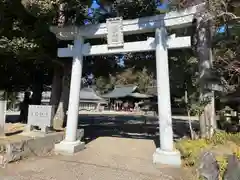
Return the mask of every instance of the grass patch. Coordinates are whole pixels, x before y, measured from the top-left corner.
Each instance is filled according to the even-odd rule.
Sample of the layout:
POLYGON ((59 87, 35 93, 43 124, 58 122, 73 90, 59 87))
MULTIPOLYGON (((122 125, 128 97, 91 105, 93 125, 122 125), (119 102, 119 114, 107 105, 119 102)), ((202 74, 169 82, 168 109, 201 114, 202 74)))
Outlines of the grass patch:
POLYGON ((216 132, 212 138, 210 139, 199 139, 195 140, 187 139, 183 139, 179 141, 175 144, 176 149, 178 149, 181 153, 183 161, 183 165, 187 167, 195 167, 197 164, 200 156, 202 152, 210 151, 214 153, 216 156, 217 162, 219 163, 221 178, 227 167, 227 155, 234 154, 240 161, 240 133, 235 133, 235 134, 223 132, 216 132))
POLYGON ((182 157, 184 161, 184 165, 189 166, 193 166, 195 165, 198 158, 203 149, 205 149, 209 148, 209 145, 208 142, 204 139, 193 140, 185 139, 178 142, 177 142, 175 147, 181 152, 182 157))

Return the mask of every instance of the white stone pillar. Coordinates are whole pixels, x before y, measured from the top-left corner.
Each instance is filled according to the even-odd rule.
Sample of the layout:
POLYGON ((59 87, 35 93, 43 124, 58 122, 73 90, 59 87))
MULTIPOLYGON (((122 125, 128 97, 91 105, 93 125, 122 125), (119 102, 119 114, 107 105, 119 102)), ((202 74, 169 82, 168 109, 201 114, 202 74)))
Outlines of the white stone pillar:
POLYGON ((158 114, 159 124, 160 144, 160 148, 157 149, 153 156, 153 162, 158 163, 171 165, 180 166, 181 164, 181 160, 180 153, 174 150, 173 143, 173 135, 172 122, 171 109, 170 88, 169 75, 168 56, 167 37, 167 32, 165 27, 160 27, 162 28, 156 29, 155 39, 156 47, 156 61, 157 81, 158 103, 158 114))
POLYGON ((79 38, 79 39, 74 41, 74 47, 71 77, 70 91, 69 98, 69 102, 67 120, 66 132, 65 139, 61 142, 60 143, 55 145, 55 151, 62 153, 72 154, 84 148, 84 143, 77 139, 78 120, 79 112, 80 90, 81 86, 82 70, 83 60, 82 51, 82 47, 84 42, 83 38, 79 38))
POLYGON ((5 100, 0 100, 0 136, 5 136, 4 130, 6 117, 6 111, 7 101, 5 100))

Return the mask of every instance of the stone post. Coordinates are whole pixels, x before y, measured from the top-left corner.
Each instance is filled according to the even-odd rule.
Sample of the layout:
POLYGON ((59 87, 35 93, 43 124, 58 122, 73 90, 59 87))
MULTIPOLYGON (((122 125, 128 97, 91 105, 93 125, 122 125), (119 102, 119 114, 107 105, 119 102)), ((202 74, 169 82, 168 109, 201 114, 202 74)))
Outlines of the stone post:
POLYGON ((72 154, 83 149, 84 147, 84 143, 77 139, 78 120, 79 112, 80 89, 81 87, 82 67, 83 63, 82 48, 84 41, 82 37, 78 38, 80 39, 74 41, 74 50, 71 77, 71 79, 69 101, 67 120, 66 132, 65 139, 61 142, 60 143, 55 145, 55 151, 59 152, 60 153, 72 154))
POLYGON ((7 102, 5 98, 5 93, 6 92, 2 91, 0 93, 0 136, 5 136, 4 130, 6 115, 6 108, 7 102))
POLYGON ((156 65, 157 77, 158 111, 159 126, 160 142, 160 148, 157 148, 155 153, 153 155, 153 162, 158 163, 177 166, 181 166, 181 157, 179 152, 174 150, 173 143, 173 139, 172 120, 171 111, 170 88, 169 76, 168 57, 167 36, 167 32, 164 26, 156 30, 155 36, 156 50, 156 65))

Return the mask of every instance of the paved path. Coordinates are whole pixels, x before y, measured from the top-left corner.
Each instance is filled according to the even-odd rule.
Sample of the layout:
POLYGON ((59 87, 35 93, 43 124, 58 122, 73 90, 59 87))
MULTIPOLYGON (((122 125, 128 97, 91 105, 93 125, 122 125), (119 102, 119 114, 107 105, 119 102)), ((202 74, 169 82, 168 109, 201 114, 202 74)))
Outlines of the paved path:
POLYGON ((0 169, 0 179, 7 180, 171 180, 190 179, 188 178, 181 178, 183 174, 182 170, 165 167, 158 167, 152 164, 152 155, 155 149, 155 145, 153 141, 149 140, 143 140, 108 137, 100 137, 86 145, 86 149, 73 156, 66 156, 54 155, 46 157, 39 157, 21 161, 21 162, 8 165, 5 169, 0 169))

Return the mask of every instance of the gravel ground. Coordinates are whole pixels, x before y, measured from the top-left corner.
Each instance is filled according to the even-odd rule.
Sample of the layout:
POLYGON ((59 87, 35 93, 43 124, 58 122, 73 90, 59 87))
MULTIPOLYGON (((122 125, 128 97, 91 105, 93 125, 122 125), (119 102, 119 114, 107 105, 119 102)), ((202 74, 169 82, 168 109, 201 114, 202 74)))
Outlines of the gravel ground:
POLYGON ((134 139, 110 137, 99 137, 86 145, 86 149, 72 156, 67 156, 53 155, 46 157, 38 157, 22 161, 9 165, 5 168, 0 169, 0 179, 7 180, 85 180, 169 180, 192 179, 186 177, 186 173, 181 169, 175 169, 164 166, 157 166, 152 164, 152 155, 155 150, 155 143, 151 140, 134 139))

